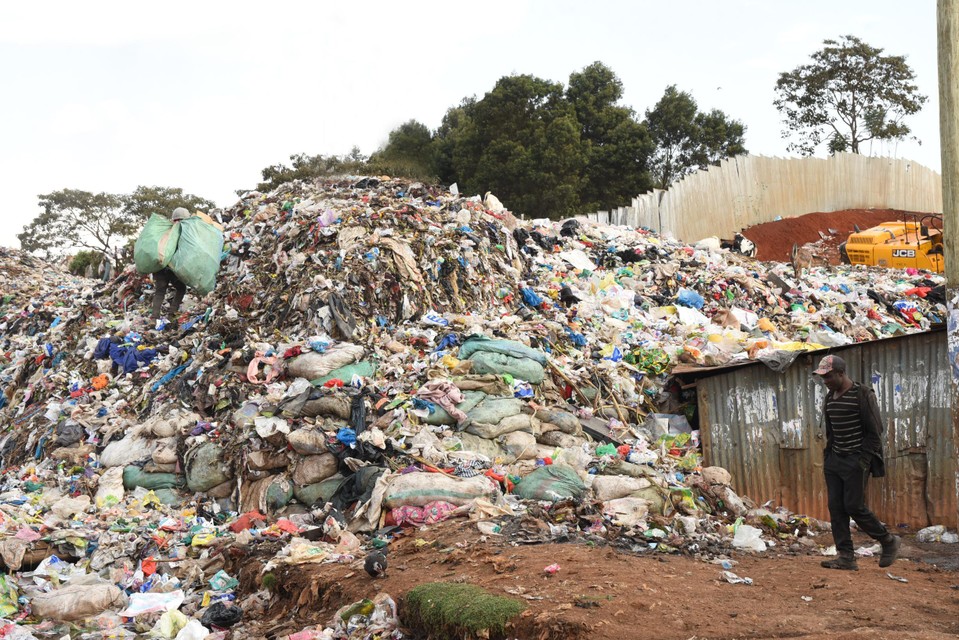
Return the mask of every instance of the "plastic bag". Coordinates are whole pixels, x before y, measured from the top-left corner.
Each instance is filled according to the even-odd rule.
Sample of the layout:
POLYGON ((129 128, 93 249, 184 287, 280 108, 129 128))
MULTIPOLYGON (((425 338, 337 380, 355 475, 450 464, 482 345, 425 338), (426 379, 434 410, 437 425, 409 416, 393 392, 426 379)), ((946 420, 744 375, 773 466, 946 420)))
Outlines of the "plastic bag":
POLYGON ((939 542, 946 531, 946 528, 942 525, 935 525, 926 527, 917 532, 915 541, 924 543, 939 542))
POLYGON ((128 607, 118 614, 124 617, 135 617, 146 613, 157 612, 165 612, 178 609, 185 599, 185 593, 180 589, 171 592, 149 593, 137 593, 131 594, 128 607))
POLYGON ((199 620, 193 619, 177 634, 175 640, 204 640, 210 632, 199 620))
POLYGON ((161 638, 165 640, 173 640, 184 627, 188 626, 189 618, 178 610, 172 610, 164 613, 150 631, 148 635, 152 638, 161 638))
POLYGON ((766 550, 766 544, 761 538, 761 530, 750 525, 740 524, 736 528, 732 545, 737 548, 760 552, 766 550))
POLYGON ((695 291, 683 288, 679 292, 677 296, 677 303, 682 306, 697 309, 702 309, 705 302, 703 297, 695 291))
POLYGON ((234 605, 228 606, 221 602, 216 602, 209 607, 203 614, 201 618, 201 623, 208 627, 216 626, 222 628, 230 628, 242 619, 242 611, 239 607, 234 605))

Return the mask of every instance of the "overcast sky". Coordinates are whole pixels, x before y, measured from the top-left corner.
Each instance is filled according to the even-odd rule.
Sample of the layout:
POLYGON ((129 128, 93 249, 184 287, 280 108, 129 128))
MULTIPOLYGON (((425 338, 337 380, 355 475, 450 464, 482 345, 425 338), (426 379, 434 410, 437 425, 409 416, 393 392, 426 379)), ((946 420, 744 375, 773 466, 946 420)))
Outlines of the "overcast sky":
POLYGON ((824 40, 851 33, 892 55, 906 55, 921 91, 931 98, 921 113, 907 121, 920 141, 869 147, 865 152, 907 158, 940 170, 935 0, 752 0, 584 2, 521 0, 473 2, 285 2, 205 1, 149 3, 67 1, 7 2, 0 6, 0 77, 3 86, 0 125, 0 182, 3 200, 0 246, 17 246, 16 234, 39 212, 36 195, 66 188, 127 194, 139 185, 177 186, 227 207, 236 200, 234 190, 254 187, 264 166, 286 161, 292 153, 346 154, 355 144, 367 155, 381 145, 395 126, 414 118, 434 129, 447 109, 469 95, 483 96, 504 74, 530 74, 566 84, 569 74, 599 60, 611 67, 625 85, 624 102, 642 116, 672 83, 693 95, 702 111, 717 108, 746 123, 746 147, 754 154, 787 156, 779 115, 772 105, 776 76, 805 62, 824 40))

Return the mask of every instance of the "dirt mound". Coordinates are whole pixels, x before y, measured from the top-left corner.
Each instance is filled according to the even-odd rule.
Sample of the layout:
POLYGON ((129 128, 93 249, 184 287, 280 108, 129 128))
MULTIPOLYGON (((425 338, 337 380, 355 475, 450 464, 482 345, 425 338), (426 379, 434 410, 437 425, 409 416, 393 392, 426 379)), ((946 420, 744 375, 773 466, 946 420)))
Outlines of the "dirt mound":
POLYGON ((817 212, 798 217, 782 219, 753 226, 743 230, 742 234, 757 245, 757 260, 789 262, 791 249, 795 242, 801 245, 814 244, 812 248, 815 256, 825 264, 840 264, 838 246, 854 231, 856 226, 863 230, 883 222, 901 219, 903 211, 888 209, 854 209, 834 212, 817 212))

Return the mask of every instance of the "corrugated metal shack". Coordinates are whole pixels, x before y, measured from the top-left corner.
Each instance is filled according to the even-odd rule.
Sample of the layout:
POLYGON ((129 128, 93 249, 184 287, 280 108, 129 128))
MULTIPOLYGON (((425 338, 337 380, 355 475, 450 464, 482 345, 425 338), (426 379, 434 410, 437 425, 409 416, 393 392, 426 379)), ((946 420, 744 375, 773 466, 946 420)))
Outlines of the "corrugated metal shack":
POLYGON ((870 480, 868 504, 887 524, 915 529, 935 524, 957 527, 957 468, 950 415, 950 372, 947 360, 946 331, 938 330, 800 355, 783 374, 759 362, 712 369, 679 368, 674 372, 682 381, 695 383, 705 464, 722 466, 731 472, 735 490, 759 503, 770 500, 793 511, 828 521, 827 499, 822 470, 825 435, 820 417, 825 388, 812 372, 820 357, 830 352, 845 358, 852 379, 873 384, 886 426, 884 436, 887 476, 870 480))

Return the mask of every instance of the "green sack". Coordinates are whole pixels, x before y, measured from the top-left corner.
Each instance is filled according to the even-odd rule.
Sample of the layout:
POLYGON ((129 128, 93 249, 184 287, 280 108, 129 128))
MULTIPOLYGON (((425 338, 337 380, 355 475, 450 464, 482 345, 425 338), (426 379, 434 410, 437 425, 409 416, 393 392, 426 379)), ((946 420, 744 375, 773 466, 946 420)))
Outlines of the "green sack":
MULTIPOLYGON (((427 424, 434 426, 445 425, 455 425, 456 421, 447 411, 437 404, 434 404, 435 411, 422 420, 427 424)), ((487 397, 484 392, 476 390, 468 390, 463 392, 464 398, 463 402, 456 405, 458 410, 468 413, 487 397)))
POLYGON ((182 501, 178 494, 173 489, 158 489, 153 491, 162 504, 170 506, 176 506, 181 505, 182 501))
POLYGON ((336 475, 318 483, 300 486, 294 485, 293 490, 294 497, 302 504, 309 507, 318 504, 321 506, 330 501, 333 495, 342 484, 348 479, 340 474, 336 475))
POLYGON ((214 290, 216 275, 219 269, 221 254, 223 247, 223 236, 220 230, 198 217, 194 216, 180 222, 180 238, 169 267, 183 283, 200 295, 204 295, 214 290))
POLYGON ((470 360, 473 364, 473 372, 479 374, 494 374, 499 375, 508 374, 517 379, 524 380, 532 384, 541 384, 545 376, 544 367, 534 360, 524 357, 514 357, 509 355, 488 351, 479 351, 472 354, 470 360))
POLYGON ((337 379, 343 380, 345 384, 349 384, 354 374, 363 377, 374 377, 376 370, 376 365, 371 361, 361 361, 340 367, 321 377, 310 381, 313 386, 321 386, 330 380, 337 379))
POLYGON ((169 489, 181 487, 185 484, 183 477, 172 473, 150 473, 144 472, 141 468, 134 465, 130 465, 124 468, 123 475, 123 482, 125 489, 132 490, 137 487, 141 487, 148 490, 169 489))
POLYGON ((204 442, 187 451, 184 457, 187 484, 190 490, 196 492, 204 492, 231 479, 232 473, 229 465, 223 458, 224 454, 220 445, 212 442, 204 442))
POLYGON ((142 274, 156 273, 169 265, 176 251, 181 232, 180 223, 175 223, 163 216, 153 213, 134 244, 134 259, 137 271, 142 274))
POLYGON ((470 422, 488 425, 497 425, 505 418, 516 415, 521 413, 526 405, 525 401, 516 398, 487 396, 484 400, 467 412, 470 422))
POLYGON ((586 487, 575 470, 564 465, 548 465, 540 467, 521 479, 514 489, 514 494, 523 499, 536 500, 555 502, 569 498, 580 499, 586 494, 586 487))
POLYGON ((275 480, 271 482, 267 490, 265 499, 266 507, 269 512, 275 512, 288 504, 294 498, 293 482, 285 477, 277 476, 275 480))
POLYGON ((481 351, 497 353, 514 357, 531 359, 542 365, 546 364, 547 358, 544 353, 518 342, 509 340, 494 339, 481 335, 474 335, 467 338, 460 347, 458 354, 459 359, 469 359, 476 352, 481 351))

